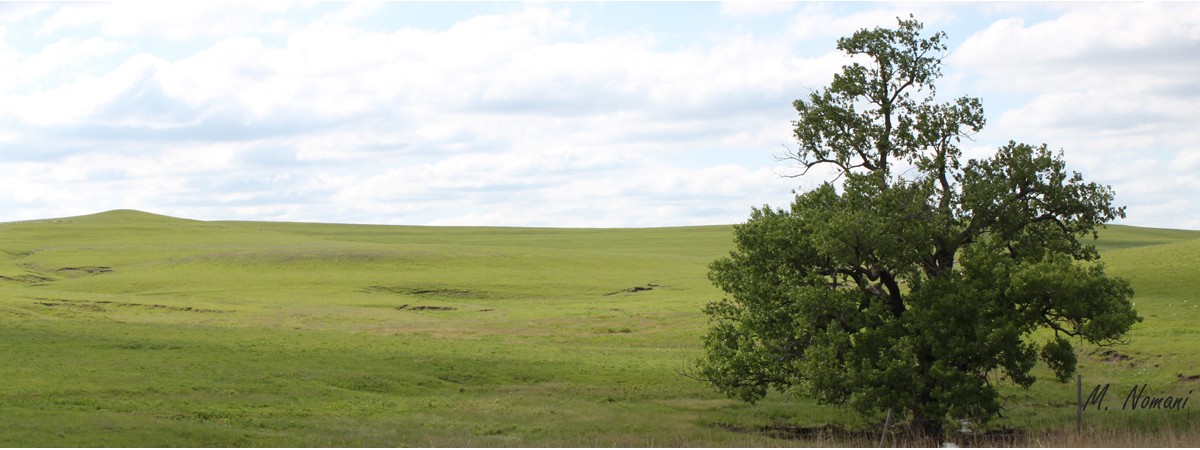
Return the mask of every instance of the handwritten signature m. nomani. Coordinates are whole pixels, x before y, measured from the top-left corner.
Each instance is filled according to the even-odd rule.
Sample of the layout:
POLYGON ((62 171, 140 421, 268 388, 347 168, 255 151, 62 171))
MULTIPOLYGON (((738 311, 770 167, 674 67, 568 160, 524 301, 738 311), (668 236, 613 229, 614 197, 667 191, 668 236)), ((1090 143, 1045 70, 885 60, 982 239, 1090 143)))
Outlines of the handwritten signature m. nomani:
MULTIPOLYGON (((1121 410, 1151 409, 1168 410, 1182 410, 1186 408, 1189 397, 1160 396, 1145 395, 1147 383, 1140 386, 1134 385, 1122 404, 1121 410)), ((1101 410, 1103 401, 1110 387, 1110 384, 1096 386, 1082 405, 1085 410, 1095 404, 1097 410, 1101 410)), ((1103 410, 1108 410, 1108 406, 1103 406, 1103 410)), ((1189 396, 1193 391, 1189 390, 1189 396)))

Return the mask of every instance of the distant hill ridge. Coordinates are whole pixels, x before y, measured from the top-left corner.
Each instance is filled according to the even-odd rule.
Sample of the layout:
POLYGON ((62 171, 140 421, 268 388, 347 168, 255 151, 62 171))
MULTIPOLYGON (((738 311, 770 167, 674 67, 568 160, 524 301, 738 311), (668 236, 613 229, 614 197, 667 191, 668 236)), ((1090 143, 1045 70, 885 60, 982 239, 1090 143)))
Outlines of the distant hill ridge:
POLYGON ((198 220, 180 218, 129 209, 117 209, 93 214, 59 219, 57 220, 106 220, 121 221, 144 222, 202 222, 198 220))
MULTIPOLYGON (((1140 227, 1121 225, 1108 225, 1106 229, 1100 230, 1100 239, 1095 242, 1096 247, 1102 251, 1176 243, 1200 239, 1200 230, 1186 230, 1140 227)), ((8 224, 27 224, 42 221, 116 222, 133 223, 224 223, 253 227, 257 224, 288 224, 297 222, 241 221, 228 220, 208 221, 180 218, 129 209, 118 209, 93 214, 69 217, 8 222, 8 224)), ((388 227, 387 225, 357 224, 308 223, 313 226, 344 227, 388 227)), ((512 230, 533 229, 540 227, 494 227, 512 230)), ((668 227, 682 229, 706 227, 710 226, 680 227, 668 227)), ((465 228, 463 227, 435 227, 428 228, 465 228)), ((490 228, 488 227, 468 227, 472 228, 490 228)))

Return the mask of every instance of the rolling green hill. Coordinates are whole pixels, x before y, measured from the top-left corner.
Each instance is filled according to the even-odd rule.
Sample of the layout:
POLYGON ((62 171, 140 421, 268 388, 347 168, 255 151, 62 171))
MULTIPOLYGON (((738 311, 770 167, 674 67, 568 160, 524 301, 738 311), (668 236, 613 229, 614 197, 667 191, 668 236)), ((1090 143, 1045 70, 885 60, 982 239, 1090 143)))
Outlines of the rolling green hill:
POLYGON ((1200 231, 1192 230, 1181 230, 1135 227, 1116 225, 1109 225, 1104 229, 1099 231, 1101 238, 1094 242, 1098 250, 1104 252, 1113 250, 1158 245, 1182 242, 1200 239, 1200 231))
MULTIPOLYGON (((731 431, 779 423, 864 425, 845 411, 775 395, 753 407, 723 398, 682 374, 707 323, 699 308, 721 295, 706 279, 707 264, 732 249, 730 226, 629 229, 589 229, 390 226, 188 220, 126 210, 84 216, 0 224, 0 410, 0 446, 506 446, 787 445, 769 436, 731 431)), ((1200 232, 1109 226, 1096 242, 1110 273, 1130 279, 1138 293, 1137 308, 1146 318, 1115 356, 1108 349, 1082 348, 1083 374, 1090 382, 1151 383, 1159 392, 1185 395, 1193 386, 1176 375, 1198 375, 1196 333, 1200 232)), ((1075 395, 1073 387, 1043 381, 1013 399, 1011 419, 1025 426, 1057 426, 1074 411, 1061 406, 1075 395)), ((1112 414, 1091 419, 1102 422, 1142 416, 1112 414)))

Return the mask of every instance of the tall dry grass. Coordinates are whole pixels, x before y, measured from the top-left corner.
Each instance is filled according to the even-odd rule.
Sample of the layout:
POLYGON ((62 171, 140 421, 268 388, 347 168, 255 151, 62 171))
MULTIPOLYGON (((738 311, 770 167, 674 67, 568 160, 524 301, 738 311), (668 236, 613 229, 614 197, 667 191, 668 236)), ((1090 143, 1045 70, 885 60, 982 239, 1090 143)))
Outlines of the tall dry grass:
MULTIPOLYGON (((903 427, 891 430, 883 447, 896 448, 918 448, 941 447, 947 442, 963 448, 985 447, 994 448, 1099 448, 1107 447, 1138 448, 1158 447, 1200 448, 1200 428, 1194 424, 1183 428, 1164 422, 1160 423, 1142 423, 1142 428, 1127 424, 1104 428, 1085 427, 1080 433, 1073 428, 1063 429, 1031 431, 1020 429, 999 430, 978 434, 954 434, 944 439, 924 438, 913 434, 903 427)), ((792 440, 799 446, 836 447, 876 447, 879 443, 879 432, 870 433, 858 431, 816 435, 806 438, 792 440)))
POLYGON ((1069 430, 1045 431, 1026 435, 1022 441, 1016 443, 1017 446, 1026 447, 1117 447, 1134 448, 1157 447, 1172 447, 1193 448, 1200 447, 1200 429, 1194 425, 1186 429, 1181 429, 1168 425, 1154 430, 1136 429, 1128 427, 1101 429, 1086 427, 1080 432, 1069 430))

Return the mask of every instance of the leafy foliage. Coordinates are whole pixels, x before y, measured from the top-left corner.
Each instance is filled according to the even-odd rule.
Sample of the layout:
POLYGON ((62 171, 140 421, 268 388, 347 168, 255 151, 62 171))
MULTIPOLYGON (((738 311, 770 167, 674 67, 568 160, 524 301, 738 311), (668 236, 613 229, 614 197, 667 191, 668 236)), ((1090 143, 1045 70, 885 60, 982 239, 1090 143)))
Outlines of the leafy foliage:
POLYGON ((1041 359, 1065 382, 1077 368, 1070 336, 1101 345, 1116 344, 1139 318, 1131 306, 1132 291, 1126 281, 1106 276, 1096 249, 1080 240, 1116 217, 1124 217, 1124 209, 1111 206, 1112 188, 1084 182, 1080 173, 1067 174, 1062 156, 1042 147, 1011 142, 986 159, 962 161, 958 143, 985 125, 980 99, 964 97, 948 103, 934 104, 934 81, 939 77, 945 33, 922 38, 920 22, 900 19, 898 29, 862 30, 838 41, 838 49, 871 63, 846 65, 829 87, 793 104, 801 116, 794 124, 799 147, 787 158, 798 163, 802 174, 817 165, 832 166, 843 178, 840 191, 831 182, 797 196, 789 209, 756 208, 746 223, 735 227, 736 251, 710 264, 709 279, 729 296, 705 307, 713 325, 705 338, 706 355, 697 362, 699 376, 732 397, 754 402, 773 389, 798 393, 828 404, 847 405, 864 414, 888 409, 907 410, 930 432, 937 432, 944 417, 989 417, 1001 409, 992 375, 1000 372, 1018 385, 1029 387, 1036 379, 1030 372, 1041 359), (1040 330, 1052 330, 1053 339, 1039 343, 1034 335, 1040 330), (892 173, 899 162, 911 167, 900 176, 892 173))

